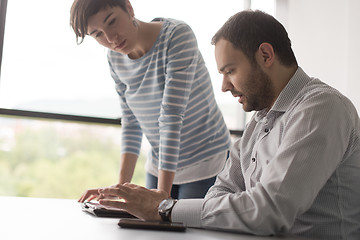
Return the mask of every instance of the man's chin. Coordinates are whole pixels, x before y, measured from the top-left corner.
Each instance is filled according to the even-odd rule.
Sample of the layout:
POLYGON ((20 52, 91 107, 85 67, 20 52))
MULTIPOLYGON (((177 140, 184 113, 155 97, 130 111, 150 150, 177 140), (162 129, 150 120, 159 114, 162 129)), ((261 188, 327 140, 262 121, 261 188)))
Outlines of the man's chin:
POLYGON ((254 109, 250 109, 247 104, 241 103, 242 105, 243 110, 246 112, 250 112, 254 109))

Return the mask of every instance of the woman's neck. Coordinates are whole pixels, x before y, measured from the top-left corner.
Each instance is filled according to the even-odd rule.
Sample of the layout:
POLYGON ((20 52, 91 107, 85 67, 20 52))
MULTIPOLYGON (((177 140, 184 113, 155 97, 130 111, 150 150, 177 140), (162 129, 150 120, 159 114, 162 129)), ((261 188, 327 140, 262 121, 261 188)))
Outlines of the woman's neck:
POLYGON ((138 31, 138 36, 137 43, 133 51, 127 56, 132 59, 137 59, 145 55, 152 47, 155 43, 158 36, 161 30, 163 23, 164 22, 148 22, 150 23, 139 21, 140 20, 135 20, 137 25, 138 31))

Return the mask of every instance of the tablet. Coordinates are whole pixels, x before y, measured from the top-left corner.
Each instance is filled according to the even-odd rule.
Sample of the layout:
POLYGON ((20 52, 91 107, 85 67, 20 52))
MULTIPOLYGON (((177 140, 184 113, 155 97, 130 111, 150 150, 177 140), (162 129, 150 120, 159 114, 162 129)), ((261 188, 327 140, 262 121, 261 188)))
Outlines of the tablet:
POLYGON ((143 229, 150 230, 174 231, 181 232, 185 232, 186 228, 182 223, 172 222, 152 221, 146 221, 139 219, 132 219, 126 218, 128 219, 120 219, 118 223, 119 226, 123 228, 143 229))
POLYGON ((100 204, 101 203, 93 202, 86 202, 82 203, 82 210, 93 215, 100 217, 122 218, 136 218, 136 217, 126 211, 115 208, 105 206, 100 204))

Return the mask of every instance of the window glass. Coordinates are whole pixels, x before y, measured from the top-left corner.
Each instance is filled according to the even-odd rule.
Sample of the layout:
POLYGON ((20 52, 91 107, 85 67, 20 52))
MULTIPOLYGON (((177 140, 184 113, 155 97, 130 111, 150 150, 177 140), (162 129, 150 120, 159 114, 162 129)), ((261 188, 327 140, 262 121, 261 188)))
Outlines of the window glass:
MULTIPOLYGON (((52 1, 44 0, 18 0, 8 2, 0 86, 0 107, 5 108, 89 116, 113 118, 120 118, 120 108, 117 94, 114 89, 114 85, 110 75, 106 58, 106 50, 89 37, 79 46, 75 43, 75 36, 69 24, 70 8, 73 0, 52 1)), ((150 21, 156 17, 166 17, 175 18, 185 21, 193 28, 198 40, 199 47, 203 55, 212 78, 216 99, 224 115, 225 121, 230 129, 243 129, 245 121, 242 107, 232 97, 230 93, 221 93, 221 85, 222 79, 217 70, 214 55, 214 47, 210 43, 212 36, 230 16, 243 9, 244 4, 242 0, 224 0, 220 5, 218 1, 201 0, 197 1, 190 0, 176 1, 158 0, 151 1, 145 0, 132 0, 136 18, 145 21, 150 21)), ((274 0, 251 0, 251 9, 260 9, 274 15, 274 0)))
POLYGON ((117 118, 120 114, 120 109, 116 92, 109 71, 106 58, 106 50, 93 41, 88 41, 78 47, 75 41, 75 35, 72 31, 69 22, 70 8, 73 0, 50 1, 46 0, 17 0, 8 2, 1 73, 0 92, 0 107, 5 108, 80 115, 117 118))
MULTIPOLYGON (((80 46, 76 45, 75 36, 69 24, 69 12, 73 0, 50 1, 46 0, 18 0, 8 2, 0 86, 0 108, 6 108, 101 117, 116 118, 120 116, 120 108, 117 95, 109 71, 106 58, 106 50, 88 36, 80 46)), ((41 120, 11 117, 0 117, 1 126, 0 141, 0 195, 39 197, 78 198, 85 189, 109 185, 117 182, 120 153, 120 143, 121 127, 96 124, 83 124, 64 121, 41 120)), ((150 21, 156 17, 167 17, 180 19, 188 23, 196 34, 200 48, 212 78, 216 98, 229 129, 242 129, 250 113, 245 115, 240 104, 228 93, 221 93, 222 76, 217 71, 214 55, 214 46, 210 45, 211 38, 228 18, 243 8, 243 0, 224 0, 220 5, 218 1, 193 0, 176 1, 160 0, 131 0, 137 18, 144 21, 150 21)), ((134 175, 133 182, 144 186, 145 180, 144 167, 145 155, 149 147, 145 141, 134 175)), ((273 15, 273 0, 253 1, 252 9, 261 8, 273 15)))
MULTIPOLYGON (((85 41, 79 46, 75 44, 75 36, 69 24, 70 8, 73 0, 52 1, 44 0, 18 0, 8 2, 0 87, 0 108, 6 108, 101 117, 116 118, 120 116, 120 108, 116 91, 110 75, 106 58, 106 50, 90 37, 86 37, 85 41)), ((238 119, 244 115, 242 109, 230 95, 221 92, 221 79, 216 67, 214 55, 214 48, 211 44, 211 38, 226 20, 235 13, 243 9, 243 0, 224 0, 220 5, 218 1, 209 1, 205 0, 193 1, 188 0, 178 1, 156 0, 152 1, 144 0, 132 0, 132 4, 137 18, 144 21, 150 21, 156 17, 168 17, 183 20, 191 26, 197 37, 199 46, 211 75, 217 101, 222 111, 229 128, 234 129, 242 129, 243 121, 238 119), (200 11, 203 7, 207 11, 200 11)))
MULTIPOLYGON (((38 197, 44 197, 78 199, 86 189, 112 185, 118 181, 118 175, 121 145, 121 127, 108 125, 75 123, 75 122, 0 117, 1 128, 0 135, 0 195, 7 196, 38 197)), ((131 182, 144 186, 145 182, 145 154, 141 153, 131 182)))

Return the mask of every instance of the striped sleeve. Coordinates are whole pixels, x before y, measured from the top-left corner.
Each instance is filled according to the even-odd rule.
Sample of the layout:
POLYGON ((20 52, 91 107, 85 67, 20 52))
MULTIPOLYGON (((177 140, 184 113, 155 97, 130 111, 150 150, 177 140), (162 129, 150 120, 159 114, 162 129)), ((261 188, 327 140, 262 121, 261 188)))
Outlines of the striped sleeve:
POLYGON ((126 153, 132 153, 137 155, 141 154, 140 153, 142 138, 142 131, 140 125, 127 103, 124 94, 126 88, 125 84, 121 83, 114 71, 112 66, 110 62, 109 62, 111 74, 116 84, 116 90, 119 95, 120 103, 122 111, 122 120, 121 122, 122 126, 121 149, 121 154, 126 153))
POLYGON ((199 52, 195 36, 193 32, 189 26, 185 24, 179 24, 172 32, 170 37, 171 39, 168 43, 168 59, 166 69, 167 68, 164 92, 161 108, 159 122, 160 139, 159 160, 159 169, 163 169, 169 171, 176 171, 178 160, 180 144, 181 128, 182 128, 184 115, 189 99, 192 86, 194 82, 199 52))

